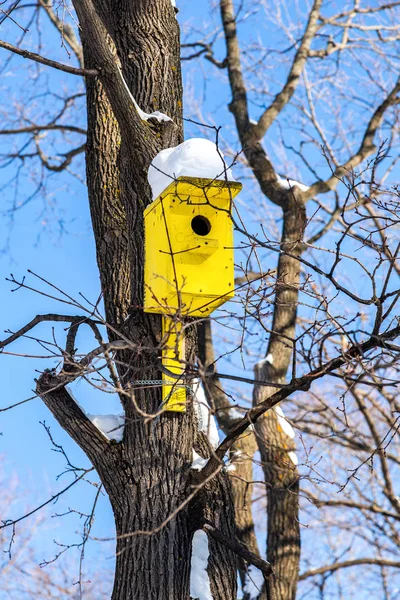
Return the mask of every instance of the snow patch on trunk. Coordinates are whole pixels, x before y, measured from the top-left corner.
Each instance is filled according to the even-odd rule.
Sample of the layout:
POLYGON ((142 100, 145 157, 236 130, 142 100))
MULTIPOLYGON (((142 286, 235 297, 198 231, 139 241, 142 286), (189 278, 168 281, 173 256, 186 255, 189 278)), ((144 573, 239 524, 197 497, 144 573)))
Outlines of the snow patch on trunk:
POLYGON ((269 353, 266 357, 257 363, 256 364, 255 366, 259 369, 263 367, 263 365, 267 363, 273 365, 273 357, 271 353, 269 353))
POLYGON ((225 465, 226 471, 235 471, 236 469, 236 462, 241 462, 241 456, 243 455, 243 451, 237 450, 231 455, 229 460, 227 461, 225 465))
POLYGON ((211 413, 210 408, 206 399, 204 390, 199 380, 194 380, 193 385, 193 404, 198 423, 198 431, 205 433, 212 447, 217 448, 219 444, 219 436, 215 417, 211 413))
POLYGON ((278 423, 282 429, 282 430, 286 435, 292 439, 294 439, 295 435, 295 433, 292 427, 285 416, 283 411, 281 407, 279 406, 275 406, 274 408, 277 415, 278 423))
POLYGON ((87 413, 83 406, 79 404, 70 386, 65 386, 66 389, 71 397, 90 421, 94 424, 105 437, 110 440, 114 440, 118 442, 122 442, 125 423, 125 413, 119 414, 98 415, 87 413))
POLYGON ((191 467, 192 469, 200 471, 205 465, 208 461, 208 459, 206 459, 202 458, 193 448, 193 455, 191 467))
POLYGON ((235 181, 231 171, 227 166, 222 153, 212 141, 201 138, 192 138, 175 147, 168 148, 159 152, 153 160, 149 168, 148 175, 148 180, 152 190, 153 200, 157 198, 170 184, 180 176, 187 176, 211 179, 217 179, 235 181))
POLYGON ((87 414, 88 419, 97 427, 104 436, 110 440, 114 440, 118 442, 122 441, 123 437, 125 422, 125 414, 119 414, 115 415, 111 414, 105 415, 99 415, 87 414))
POLYGON ((194 533, 192 544, 191 570, 190 579, 190 597, 202 600, 213 600, 213 597, 211 593, 210 582, 207 570, 209 553, 208 540, 207 534, 203 530, 199 530, 194 533))
POLYGON ((242 413, 236 408, 231 408, 228 410, 228 414, 231 419, 242 419, 244 415, 244 413, 242 413))

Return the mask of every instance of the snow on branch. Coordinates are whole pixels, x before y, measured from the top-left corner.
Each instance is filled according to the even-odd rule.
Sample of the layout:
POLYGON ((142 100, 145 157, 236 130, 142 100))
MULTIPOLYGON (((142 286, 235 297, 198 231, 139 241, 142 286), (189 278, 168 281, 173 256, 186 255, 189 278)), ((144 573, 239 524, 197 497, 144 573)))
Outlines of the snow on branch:
POLYGON ((193 449, 192 461, 191 468, 192 469, 200 471, 207 463, 208 462, 208 458, 203 458, 193 449))
POLYGON ((289 189, 289 190, 296 186, 302 191, 304 192, 308 190, 309 188, 310 187, 298 181, 285 177, 278 176, 277 178, 277 182, 279 183, 281 187, 285 189, 289 189))
POLYGON ((118 67, 119 73, 124 86, 128 93, 133 104, 142 120, 147 121, 153 118, 159 122, 168 121, 172 122, 172 119, 170 117, 159 111, 155 111, 149 114, 145 112, 140 108, 132 94, 124 78, 120 67, 118 67))
POLYGON ((109 440, 114 440, 118 442, 122 442, 125 423, 125 414, 94 414, 87 413, 83 406, 79 403, 70 386, 65 386, 66 390, 72 399, 96 428, 109 440))

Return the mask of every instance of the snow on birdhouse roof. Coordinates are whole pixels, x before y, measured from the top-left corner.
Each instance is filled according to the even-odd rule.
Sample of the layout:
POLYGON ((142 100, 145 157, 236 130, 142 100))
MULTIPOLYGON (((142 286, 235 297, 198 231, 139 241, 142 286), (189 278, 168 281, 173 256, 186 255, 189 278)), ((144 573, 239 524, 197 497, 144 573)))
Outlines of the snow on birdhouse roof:
POLYGON ((220 149, 214 143, 209 140, 201 138, 192 138, 175 147, 168 148, 158 153, 153 160, 149 168, 148 175, 148 180, 152 190, 153 200, 157 198, 168 186, 182 176, 215 180, 220 180, 234 182, 235 180, 230 169, 226 163, 223 155, 220 149))

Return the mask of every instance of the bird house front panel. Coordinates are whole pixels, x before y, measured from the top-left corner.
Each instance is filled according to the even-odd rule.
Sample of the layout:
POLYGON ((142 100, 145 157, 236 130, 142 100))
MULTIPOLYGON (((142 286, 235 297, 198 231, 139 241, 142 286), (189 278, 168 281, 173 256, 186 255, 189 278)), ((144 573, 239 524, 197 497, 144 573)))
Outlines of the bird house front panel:
POLYGON ((234 296, 234 271, 233 228, 231 214, 233 197, 240 191, 242 185, 235 182, 217 181, 182 177, 170 185, 145 211, 145 229, 146 243, 145 266, 145 311, 169 314, 177 312, 187 316, 205 316, 234 296))

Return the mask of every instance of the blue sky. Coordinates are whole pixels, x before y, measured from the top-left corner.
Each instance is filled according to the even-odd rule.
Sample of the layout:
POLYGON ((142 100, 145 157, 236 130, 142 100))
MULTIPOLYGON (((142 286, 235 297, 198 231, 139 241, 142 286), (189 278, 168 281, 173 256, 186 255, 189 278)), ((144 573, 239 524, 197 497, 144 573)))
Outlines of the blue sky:
MULTIPOLYGON (((5 178, 5 169, 0 170, 0 187, 4 186, 0 214, 0 292, 1 303, 0 330, 16 330, 36 315, 51 312, 74 314, 77 310, 27 290, 10 291, 16 287, 5 280, 11 272, 19 280, 29 269, 46 278, 75 298, 81 293, 93 302, 97 299, 100 289, 85 186, 74 175, 58 174, 49 176, 46 192, 37 196, 17 213, 9 212, 15 201, 22 202, 31 195, 39 179, 38 171, 27 158, 18 190, 14 180, 5 178)), ((56 442, 63 446, 72 462, 83 467, 88 467, 88 460, 56 423, 42 402, 36 399, 0 415, 0 452, 3 456, 3 476, 6 481, 17 473, 22 501, 16 503, 6 518, 14 518, 21 515, 28 499, 30 506, 43 502, 70 482, 70 475, 57 476, 65 470, 65 459, 54 451, 40 420, 50 426, 56 442)), ((204 99, 204 114, 211 124, 223 125, 222 137, 233 144, 234 151, 239 149, 232 127, 232 115, 225 110, 230 97, 225 73, 212 71, 200 60, 194 63, 184 63, 184 79, 188 109, 184 116, 198 118, 191 99, 204 99)), ((44 119, 57 99, 45 100, 43 95, 49 87, 58 89, 61 95, 76 85, 76 79, 43 67, 37 80, 37 67, 16 56, 7 67, 0 85, 0 94, 7 89, 11 110, 18 112, 17 98, 26 98, 30 104, 32 112, 41 112, 44 119), (27 89, 24 77, 28 73, 34 92, 27 89)), ((7 406, 31 396, 34 385, 35 370, 54 366, 55 360, 50 358, 45 360, 4 354, 0 356, 3 392, 1 406, 7 406)), ((40 558, 51 559, 55 552, 53 540, 77 542, 80 523, 75 516, 48 520, 48 527, 35 542, 40 558)), ((191 0, 182 4, 178 19, 182 24, 187 21, 201 33, 206 27, 212 29, 211 22, 219 23, 219 13, 215 9, 210 17, 205 7, 208 3, 191 0)), ((48 509, 48 515, 64 512, 70 507, 87 512, 96 490, 88 484, 80 484, 48 509)), ((89 412, 113 412, 119 404, 107 394, 99 394, 85 384, 76 384, 73 392, 89 412)), ((239 165, 233 173, 246 184, 240 198, 242 213, 250 227, 257 219, 251 208, 263 202, 239 165)), ((242 39, 255 44, 259 39, 268 46, 285 47, 278 33, 255 32, 254 25, 256 15, 251 14, 238 28, 242 39)), ((111 511, 107 499, 103 498, 99 504, 94 535, 98 537, 109 537, 113 530, 111 511)), ((272 129, 266 142, 279 170, 285 170, 285 160, 277 145, 281 135, 277 127, 272 129)), ((51 31, 42 52, 65 62, 69 60, 51 31)), ((92 542, 87 549, 89 565, 91 556, 102 556, 108 568, 112 562, 109 545, 98 547, 99 542, 92 542)), ((46 352, 31 341, 20 340, 7 350, 20 354, 46 352)), ((277 69, 269 78, 267 100, 278 87, 285 70, 277 69)), ((6 23, 3 37, 14 44, 19 34, 12 24, 6 23)), ((252 117, 256 118, 264 106, 250 93, 252 117)), ((186 137, 210 133, 187 122, 186 137)), ((92 347, 89 333, 81 331, 79 340, 82 350, 92 347)), ((49 340, 50 325, 45 324, 35 329, 35 335, 49 340)), ((327 168, 316 149, 311 148, 309 154, 325 173, 327 168)), ((84 107, 80 101, 73 123, 84 125, 84 107)), ((84 172, 83 160, 79 157, 73 164, 73 171, 81 177, 84 172)), ((265 351, 265 337, 252 345, 253 354, 265 351)), ((24 40, 25 48, 37 42, 33 28, 24 40)), ((220 39, 215 46, 217 59, 224 58, 224 44, 220 39)), ((300 2, 297 7, 300 26, 308 3, 300 2)), ((278 221, 278 211, 267 204, 267 218, 278 221)), ((302 174, 305 182, 310 183, 310 174, 298 166, 292 176, 302 174)), ((55 331, 56 340, 63 340, 63 326, 56 326, 55 331)), ((43 143, 51 147, 57 138, 50 135, 43 143)), ((284 125, 294 118, 290 109, 283 119, 284 125)), ((7 142, 0 137, 0 153, 5 151, 7 142)), ((183 30, 182 41, 196 39, 197 33, 188 38, 183 30)), ((28 275, 27 284, 38 285, 34 277, 28 275)), ((287 141, 296 136, 295 128, 287 134, 287 141)), ((246 357, 249 368, 255 361, 255 356, 246 357)), ((231 368, 227 360, 223 370, 231 368)), ((16 138, 16 145, 23 139, 16 138)), ((47 291, 41 283, 40 289, 47 291)))

